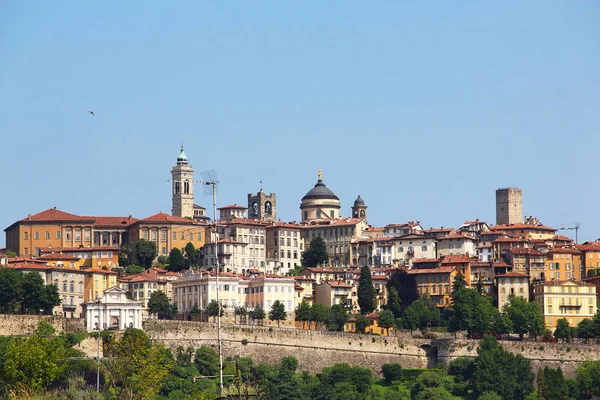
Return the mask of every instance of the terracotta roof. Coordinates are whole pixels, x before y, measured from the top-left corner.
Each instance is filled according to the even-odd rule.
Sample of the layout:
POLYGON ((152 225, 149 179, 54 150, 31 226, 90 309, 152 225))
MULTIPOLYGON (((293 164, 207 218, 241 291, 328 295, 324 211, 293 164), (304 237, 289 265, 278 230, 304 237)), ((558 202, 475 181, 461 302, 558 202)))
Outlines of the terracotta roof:
POLYGON ((54 253, 47 253, 38 257, 38 260, 39 259, 48 260, 46 259, 55 260, 79 260, 79 258, 68 254, 54 253))
POLYGON ((40 253, 48 253, 69 252, 75 252, 98 251, 118 251, 120 250, 118 246, 94 246, 92 247, 54 247, 40 248, 40 253))
POLYGON ((554 228, 542 225, 537 225, 521 223, 514 223, 516 224, 500 225, 495 225, 490 227, 490 229, 495 231, 498 230, 541 230, 551 231, 555 232, 556 230, 554 228))
POLYGON ((364 230, 367 232, 384 232, 385 230, 385 228, 383 227, 370 227, 364 230))
POLYGON ((445 232, 449 232, 453 231, 453 228, 443 228, 445 227, 437 228, 432 228, 434 227, 427 229, 423 229, 422 232, 429 233, 445 232))
POLYGON ((126 227, 138 221, 139 220, 130 216, 129 217, 111 216, 86 216, 82 218, 90 219, 94 220, 94 226, 121 227, 126 227))
POLYGON ((25 263, 31 263, 44 264, 47 262, 43 260, 37 260, 30 257, 14 257, 12 258, 8 258, 8 264, 25 263))
POLYGON ((328 284, 333 287, 339 287, 350 288, 353 286, 342 281, 339 281, 331 280, 324 283, 327 284, 328 284))
POLYGON ((524 238, 520 237, 499 237, 501 238, 497 238, 493 241, 496 243, 501 243, 520 242, 528 242, 528 240, 524 238))
POLYGON ((600 242, 587 242, 578 246, 581 251, 600 251, 600 242))
POLYGON ((551 280, 553 281, 548 281, 540 283, 540 284, 545 286, 564 285, 569 283, 573 283, 584 286, 594 286, 593 284, 582 281, 574 280, 551 280))
POLYGON ((540 251, 532 248, 522 248, 518 247, 518 248, 513 247, 508 250, 511 253, 517 255, 544 255, 540 251))
POLYGON ((181 223, 186 223, 191 224, 195 223, 191 220, 186 218, 174 216, 161 212, 158 213, 143 219, 138 222, 150 222, 154 223, 158 222, 181 223))
POLYGON ((493 267, 496 268, 509 268, 513 266, 509 264, 508 264, 502 259, 498 260, 500 261, 496 261, 492 262, 493 267))
POLYGON ((279 221, 277 222, 273 222, 266 228, 287 228, 296 229, 300 229, 303 227, 299 224, 294 222, 283 222, 279 221))
POLYGON ((456 233, 451 233, 445 236, 438 239, 439 240, 459 239, 466 239, 474 241, 476 241, 476 239, 470 236, 468 236, 458 233, 454 232, 456 233))
POLYGON ((426 269, 412 269, 406 272, 409 274, 429 274, 446 273, 450 273, 456 269, 456 267, 454 266, 442 266, 442 267, 426 269))
POLYGON ((393 241, 395 238, 391 236, 378 236, 374 237, 370 237, 354 239, 351 241, 354 243, 368 243, 384 241, 393 241))
POLYGON ((571 242, 574 240, 570 238, 565 236, 559 235, 555 235, 553 239, 553 240, 564 241, 571 242))
POLYGON ((296 284, 294 287, 295 290, 298 291, 304 290, 305 289, 301 286, 296 284))
POLYGON ((491 248, 494 246, 491 244, 484 244, 480 245, 476 247, 477 249, 484 248, 491 248))
POLYGON ((114 275, 118 275, 117 272, 116 272, 109 270, 104 270, 100 268, 89 268, 87 269, 82 269, 81 272, 99 274, 114 275))
POLYGON ((55 208, 50 208, 39 213, 32 215, 20 220, 21 222, 34 221, 92 221, 91 219, 87 219, 84 217, 62 211, 55 208))
POLYGON ((502 235, 507 233, 502 230, 491 230, 489 231, 484 231, 480 232, 480 235, 502 235))
POLYGON ((470 266, 473 268, 474 267, 490 267, 492 266, 492 262, 480 261, 473 261, 475 262, 471 262, 470 266))
POLYGON ((327 220, 323 220, 307 222, 303 223, 303 228, 307 229, 324 227, 329 226, 351 226, 355 225, 364 220, 364 218, 341 218, 339 219, 327 220))
POLYGON ((438 258, 418 258, 413 260, 413 265, 417 263, 429 263, 438 262, 441 260, 438 258))
POLYGON ((246 207, 235 204, 232 205, 230 205, 219 207, 218 210, 227 209, 242 209, 244 210, 248 208, 246 207))
POLYGON ((504 274, 499 274, 495 276, 497 277, 529 277, 529 275, 521 273, 515 272, 508 272, 504 274))
POLYGON ((551 253, 568 254, 581 254, 581 251, 574 247, 570 248, 560 247, 553 247, 548 250, 548 253, 553 254, 551 253))
POLYGON ((472 261, 471 257, 467 255, 446 255, 442 260, 441 264, 460 263, 467 263, 472 261))

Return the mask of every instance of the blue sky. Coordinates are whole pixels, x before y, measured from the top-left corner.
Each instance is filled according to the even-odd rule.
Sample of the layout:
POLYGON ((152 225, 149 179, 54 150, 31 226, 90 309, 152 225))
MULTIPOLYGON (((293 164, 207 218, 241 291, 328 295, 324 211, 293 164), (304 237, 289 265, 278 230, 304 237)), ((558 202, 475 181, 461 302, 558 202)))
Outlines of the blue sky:
MULTIPOLYGON (((600 238, 598 167, 600 112, 600 3, 591 1, 419 2, 306 1, 302 2, 79 2, 5 1, 0 4, 0 120, 3 175, 0 185, 0 225, 4 228, 16 220, 54 206, 74 214, 146 216, 171 209, 169 173, 182 141, 195 170, 216 169, 221 180, 219 204, 245 204, 248 193, 258 191, 261 179, 266 192, 277 192, 277 217, 288 221, 300 219, 299 201, 317 180, 317 169, 322 168, 326 184, 341 198, 343 215, 349 215, 352 202, 359 193, 369 205, 369 222, 375 225, 418 220, 425 226, 459 226, 464 220, 478 218, 494 223, 494 190, 507 185, 524 189, 524 214, 536 216, 549 226, 580 221, 580 240, 600 238)), ((198 195, 197 202, 209 207, 210 198, 198 195)))

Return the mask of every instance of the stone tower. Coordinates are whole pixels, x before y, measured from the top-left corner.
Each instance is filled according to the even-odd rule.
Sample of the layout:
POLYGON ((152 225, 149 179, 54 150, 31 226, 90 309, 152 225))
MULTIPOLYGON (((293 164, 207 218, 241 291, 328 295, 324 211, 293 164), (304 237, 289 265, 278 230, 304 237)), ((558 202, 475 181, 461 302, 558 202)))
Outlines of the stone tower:
POLYGON ((172 216, 194 218, 194 212, 193 177, 194 172, 193 168, 189 164, 182 144, 180 153, 177 158, 177 162, 171 171, 172 179, 172 216))
POLYGON ((269 221, 276 221, 276 193, 271 193, 268 195, 261 189, 256 195, 248 194, 248 218, 269 221))
POLYGON ((358 195, 357 199, 356 199, 352 208, 352 214, 351 214, 353 218, 365 218, 365 221, 367 221, 367 207, 364 201, 361 197, 362 196, 358 195))
POLYGON ((522 190, 517 188, 502 188, 497 190, 496 191, 496 224, 499 225, 522 223, 523 221, 522 206, 522 190))

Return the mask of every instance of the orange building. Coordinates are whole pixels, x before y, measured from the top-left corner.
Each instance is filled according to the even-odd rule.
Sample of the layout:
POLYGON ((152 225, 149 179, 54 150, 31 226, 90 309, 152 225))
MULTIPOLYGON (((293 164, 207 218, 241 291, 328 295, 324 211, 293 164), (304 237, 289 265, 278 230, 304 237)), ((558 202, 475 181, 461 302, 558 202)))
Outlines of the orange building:
POLYGON ((594 276, 600 274, 600 242, 596 241, 597 242, 587 242, 583 244, 578 246, 580 251, 582 252, 582 261, 584 265, 585 271, 585 276, 588 277, 594 276))
MULTIPOLYGON (((406 272, 410 275, 414 275, 416 282, 418 294, 422 296, 426 295, 430 297, 437 307, 449 307, 451 304, 451 298, 452 286, 454 278, 459 272, 458 266, 453 265, 448 266, 442 266, 435 268, 412 269, 406 272)), ((465 274, 465 279, 468 279, 468 275, 465 274)))
POLYGON ((582 262, 582 253, 575 247, 554 247, 549 250, 546 255, 545 272, 546 281, 555 280, 569 280, 573 279, 580 280, 586 276, 582 262))

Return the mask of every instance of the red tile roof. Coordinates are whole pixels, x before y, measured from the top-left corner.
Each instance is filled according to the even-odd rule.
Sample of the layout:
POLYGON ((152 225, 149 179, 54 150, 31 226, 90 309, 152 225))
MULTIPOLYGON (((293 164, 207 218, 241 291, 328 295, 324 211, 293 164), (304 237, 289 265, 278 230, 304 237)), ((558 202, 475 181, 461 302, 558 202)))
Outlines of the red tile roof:
POLYGON ((423 229, 423 231, 421 232, 430 233, 445 232, 449 232, 453 231, 453 228, 443 228, 445 227, 437 228, 432 228, 434 227, 427 229, 423 229))
POLYGON ((553 247, 548 250, 548 254, 553 254, 557 253, 564 254, 574 254, 578 255, 582 253, 575 247, 570 248, 564 247, 553 247))
POLYGON ((585 281, 571 280, 551 280, 553 281, 548 281, 540 283, 542 285, 547 286, 562 285, 570 283, 574 283, 583 286, 595 286, 590 283, 584 282, 585 281))
POLYGON ((490 227, 490 229, 495 231, 500 230, 510 231, 513 230, 543 230, 555 232, 557 230, 554 228, 542 225, 538 225, 521 223, 514 223, 516 224, 500 225, 495 225, 490 227))
POLYGON ((99 251, 118 251, 120 250, 118 246, 93 246, 91 247, 52 247, 40 248, 40 253, 48 253, 69 252, 76 252, 99 251))
POLYGON ((524 238, 520 237, 499 237, 494 240, 495 243, 502 243, 521 242, 528 242, 528 240, 524 238))
POLYGON ((55 221, 87 221, 92 222, 93 220, 80 216, 62 211, 55 208, 50 208, 39 213, 32 215, 20 220, 20 222, 37 221, 48 221, 46 222, 55 221))
POLYGON ((191 220, 186 218, 174 216, 161 212, 158 213, 143 219, 138 222, 163 223, 183 223, 191 224, 195 223, 191 220))
POLYGON ((445 236, 438 239, 439 240, 459 239, 467 239, 472 241, 476 241, 476 239, 470 236, 468 236, 458 233, 454 232, 456 233, 451 233, 445 236))
POLYGON ((497 277, 529 277, 529 275, 521 273, 515 272, 508 272, 504 274, 499 274, 495 276, 497 277))
POLYGON ((442 266, 442 267, 427 269, 412 269, 406 272, 409 274, 430 274, 445 273, 449 273, 453 272, 456 268, 455 266, 442 266))
POLYGON ((232 205, 230 205, 219 207, 218 210, 227 209, 242 209, 244 210, 248 208, 246 207, 235 204, 232 205))
POLYGON ((540 251, 532 248, 514 248, 514 247, 507 250, 511 253, 517 255, 544 255, 540 251))
POLYGON ((418 258, 413 260, 413 265, 417 263, 429 263, 438 262, 441 260, 438 258, 418 258))
POLYGON ((339 281, 331 280, 324 283, 328 284, 333 287, 339 287, 350 288, 353 286, 342 281, 339 281))
POLYGON ((94 226, 105 227, 126 227, 138 221, 138 219, 130 216, 129 217, 111 216, 86 216, 82 218, 94 220, 94 226))
POLYGON ((586 242, 578 246, 581 251, 600 251, 600 242, 586 242))
POLYGON ((462 263, 468 263, 474 260, 470 256, 466 255, 446 255, 442 260, 441 264, 462 263))
POLYGON ((47 253, 38 257, 39 260, 48 260, 46 259, 55 260, 79 260, 79 258, 68 254, 54 253, 47 253))

